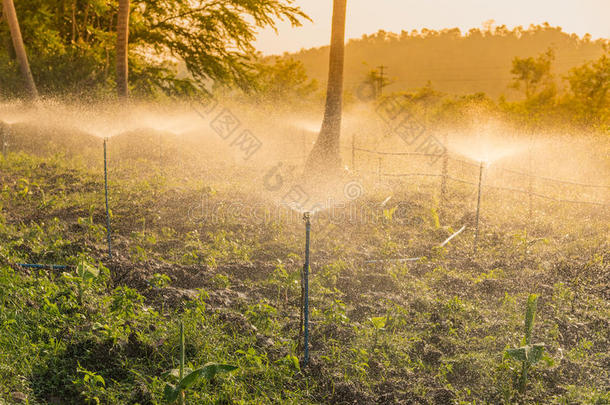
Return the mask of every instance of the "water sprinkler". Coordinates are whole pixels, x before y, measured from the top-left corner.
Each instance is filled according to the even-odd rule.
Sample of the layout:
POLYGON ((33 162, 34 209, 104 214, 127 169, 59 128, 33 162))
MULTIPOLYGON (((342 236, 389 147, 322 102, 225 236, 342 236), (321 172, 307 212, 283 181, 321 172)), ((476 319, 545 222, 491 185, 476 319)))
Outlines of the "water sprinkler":
POLYGON ((310 212, 305 212, 303 217, 306 227, 305 250, 305 260, 303 274, 303 289, 304 293, 303 302, 304 324, 304 351, 303 366, 307 366, 309 359, 309 293, 308 288, 309 266, 310 240, 311 218, 310 212))
POLYGON ((484 161, 481 161, 480 165, 480 169, 478 187, 478 195, 476 213, 475 228, 475 232, 474 245, 473 249, 476 254, 477 251, 477 247, 479 235, 479 228, 480 206, 481 200, 482 182, 484 166, 484 161))

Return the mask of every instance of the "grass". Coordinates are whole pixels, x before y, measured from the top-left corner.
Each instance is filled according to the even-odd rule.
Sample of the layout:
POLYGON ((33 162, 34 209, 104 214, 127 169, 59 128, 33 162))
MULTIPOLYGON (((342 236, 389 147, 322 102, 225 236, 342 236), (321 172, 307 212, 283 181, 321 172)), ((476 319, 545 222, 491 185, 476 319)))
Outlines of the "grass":
MULTIPOLYGON (((610 403, 608 212, 593 207, 568 207, 538 200, 535 221, 529 223, 519 205, 506 209, 507 199, 491 194, 483 198, 482 232, 477 256, 472 254, 473 229, 469 228, 444 248, 433 248, 463 225, 472 225, 473 191, 454 185, 448 205, 439 208, 434 185, 421 185, 415 193, 408 185, 392 185, 392 199, 374 221, 341 221, 318 232, 323 224, 314 221, 312 227, 311 319, 312 319, 310 367, 300 369, 297 338, 304 229, 301 221, 271 216, 267 221, 239 214, 228 209, 231 204, 260 204, 266 211, 274 207, 257 194, 257 174, 225 168, 224 178, 235 178, 233 170, 242 176, 237 187, 233 179, 196 176, 192 168, 168 167, 162 172, 155 161, 110 167, 114 259, 108 260, 105 246, 103 179, 100 163, 14 153, 0 161, 0 403, 163 404, 167 380, 162 373, 180 367, 180 319, 186 336, 184 355, 193 364, 230 364, 239 368, 219 378, 192 381, 185 403, 244 404, 253 403, 317 404, 317 403, 537 404, 610 403), (527 390, 519 390, 522 364, 502 355, 523 337, 523 306, 532 293, 538 294, 535 340, 545 342, 546 361, 528 369, 527 390), (23 269, 14 264, 24 262, 74 265, 69 271, 23 269), (365 263, 371 259, 424 256, 416 262, 365 263), (214 220, 204 217, 203 202, 220 214, 214 220)), ((389 196, 389 188, 364 182, 368 192, 361 202, 372 206, 389 196)))

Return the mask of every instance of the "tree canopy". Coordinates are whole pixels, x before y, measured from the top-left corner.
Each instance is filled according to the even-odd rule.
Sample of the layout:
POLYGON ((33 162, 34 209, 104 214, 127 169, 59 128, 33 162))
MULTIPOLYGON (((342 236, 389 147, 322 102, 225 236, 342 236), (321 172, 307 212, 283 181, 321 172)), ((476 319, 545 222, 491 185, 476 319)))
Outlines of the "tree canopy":
MULTIPOLYGON (((252 78, 257 75, 258 59, 253 45, 257 30, 266 27, 275 28, 278 21, 284 20, 296 26, 308 17, 290 0, 132 0, 131 4, 130 27, 130 86, 136 95, 175 94, 186 94, 200 91, 211 83, 235 86, 247 90, 253 86, 252 78)), ((15 4, 30 58, 33 74, 42 92, 47 94, 76 93, 110 93, 114 86, 114 66, 118 2, 114 0, 32 0, 15 4)), ((18 74, 8 28, 3 25, 0 32, 4 46, 0 52, 0 88, 8 95, 20 94, 22 86, 18 74)))

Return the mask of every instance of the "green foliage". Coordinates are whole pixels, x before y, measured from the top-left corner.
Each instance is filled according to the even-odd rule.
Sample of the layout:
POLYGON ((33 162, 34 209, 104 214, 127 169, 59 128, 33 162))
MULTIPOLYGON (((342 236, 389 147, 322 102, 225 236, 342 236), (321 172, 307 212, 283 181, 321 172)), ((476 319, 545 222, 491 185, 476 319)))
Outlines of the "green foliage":
MULTIPOLYGON (((378 256, 388 241, 395 243, 391 258, 421 254, 439 237, 429 213, 433 205, 415 198, 409 185, 405 198, 396 192, 396 200, 406 199, 414 206, 412 223, 342 223, 330 238, 312 240, 311 327, 311 368, 300 370, 297 348, 299 310, 298 281, 302 252, 302 223, 281 222, 281 234, 274 223, 197 223, 200 234, 187 236, 196 227, 185 218, 185 205, 173 203, 191 200, 201 189, 170 179, 155 190, 117 176, 115 201, 117 256, 105 267, 92 258, 107 260, 103 243, 92 236, 88 224, 104 216, 101 211, 87 209, 103 200, 103 189, 82 166, 71 170, 48 159, 14 154, 0 162, 0 327, 0 402, 14 403, 13 392, 30 403, 102 403, 107 404, 164 403, 166 382, 169 399, 188 395, 188 403, 278 403, 296 405, 328 402, 366 403, 381 396, 384 402, 455 403, 607 403, 606 328, 610 308, 601 287, 607 265, 606 222, 597 208, 578 208, 584 215, 565 215, 561 221, 541 215, 526 235, 522 223, 508 224, 514 217, 489 216, 490 236, 495 241, 474 257, 462 251, 469 241, 457 239, 446 255, 408 263, 363 263, 378 256), (535 323, 536 310, 530 301, 528 312, 517 303, 532 285, 539 285, 550 298, 546 304, 544 322, 535 323), (23 269, 13 264, 28 260, 72 265, 65 275, 56 269, 23 269), (539 362, 528 371, 527 391, 515 398, 523 359, 539 362), (236 375, 211 377, 210 362, 240 367, 236 375), (518 258, 535 235, 547 239, 525 261, 518 258), (38 211, 42 189, 47 197, 58 194, 59 207, 38 211), (129 247, 140 243, 150 259, 142 265, 129 255, 129 247), (216 272, 202 265, 209 251, 218 257, 216 272), (177 318, 183 321, 188 340, 179 344, 177 318), (523 343, 500 359, 497 353, 519 341, 525 335, 523 343), (197 253, 195 264, 182 265, 182 254, 197 253), (183 379, 193 373, 194 383, 180 385, 180 361, 183 379), (246 251, 251 262, 245 266, 235 265, 246 251), (154 199, 168 194, 176 198, 154 205, 154 199), (541 369, 551 354, 558 365, 541 369), (54 186, 65 176, 73 187, 54 186), (538 340, 547 342, 544 352, 540 353, 538 340), (82 191, 93 183, 95 192, 82 191), (16 195, 26 185, 29 193, 16 195)), ((470 199, 446 206, 442 219, 452 223, 472 208, 470 199)), ((214 183, 219 201, 232 201, 239 192, 214 183)), ((125 178, 148 178, 147 169, 134 165, 125 171, 125 178)), ((177 167, 167 171, 179 178, 187 171, 177 167)), ((488 204, 505 204, 490 193, 488 204)), ((387 197, 375 194, 373 202, 387 197)))
POLYGON ((95 372, 84 369, 78 363, 78 370, 77 368, 78 377, 71 382, 80 388, 81 393, 87 402, 90 403, 100 404, 106 393, 105 389, 106 385, 105 381, 102 376, 101 376, 95 372))
POLYGON ((545 345, 544 343, 538 343, 532 344, 531 340, 537 307, 538 296, 535 294, 530 294, 527 301, 525 319, 524 325, 525 329, 525 335, 522 341, 522 346, 518 348, 508 349, 505 352, 506 356, 522 363, 522 370, 519 382, 519 391, 523 393, 527 385, 528 371, 530 367, 538 362, 543 356, 545 345))
POLYGON ((581 123, 597 125, 610 125, 610 48, 606 46, 606 53, 600 57, 597 61, 590 62, 578 67, 572 68, 566 78, 569 83, 570 91, 564 102, 567 109, 571 110, 575 115, 577 120, 581 123))
MULTIPOLYGON (((222 85, 234 85, 246 89, 252 89, 251 80, 257 75, 257 62, 253 44, 257 30, 268 27, 275 28, 278 21, 284 20, 295 26, 308 17, 289 0, 240 1, 236 0, 213 1, 163 0, 131 0, 129 35, 130 84, 135 95, 149 96, 193 94, 203 89, 204 83, 209 80, 222 85)), ((77 1, 73 2, 35 0, 15 3, 34 78, 42 94, 86 94, 92 96, 109 96, 114 85, 114 71, 117 7, 116 0, 77 1)), ((0 86, 16 94, 21 92, 19 75, 12 48, 8 46, 0 54, 0 86)), ((9 33, 5 23, 0 29, 2 43, 10 43, 9 33)))
POLYGON ((205 379, 211 381, 218 374, 230 372, 236 370, 238 367, 232 365, 222 364, 215 364, 209 363, 202 367, 189 372, 185 376, 184 373, 189 370, 185 368, 185 338, 184 334, 183 323, 180 321, 180 369, 171 370, 169 374, 179 377, 176 385, 166 383, 164 391, 164 399, 166 403, 174 403, 180 398, 181 405, 185 403, 185 391, 201 379, 205 379))
POLYGON ((256 97, 265 101, 276 102, 297 101, 301 102, 312 96, 317 89, 317 82, 309 79, 302 63, 290 58, 275 58, 272 63, 261 63, 257 68, 256 74, 254 82, 256 87, 256 97))
POLYGON ((551 49, 535 58, 531 57, 525 58, 516 58, 513 60, 511 72, 514 76, 513 87, 517 89, 523 89, 526 99, 530 100, 535 97, 541 97, 543 92, 546 92, 545 97, 552 96, 552 91, 554 91, 551 70, 552 61, 554 60, 554 52, 551 49))

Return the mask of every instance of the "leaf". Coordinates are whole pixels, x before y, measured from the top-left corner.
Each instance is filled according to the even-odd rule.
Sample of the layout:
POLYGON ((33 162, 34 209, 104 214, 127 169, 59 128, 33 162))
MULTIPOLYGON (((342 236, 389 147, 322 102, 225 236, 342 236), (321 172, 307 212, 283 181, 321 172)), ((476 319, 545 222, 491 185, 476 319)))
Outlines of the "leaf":
MULTIPOLYGON (((179 375, 180 371, 177 367, 176 369, 172 369, 162 373, 162 377, 167 377, 171 376, 177 378, 175 379, 179 379, 179 375)), ((193 370, 192 369, 185 367, 184 370, 185 373, 189 373, 193 370)))
POLYGON ((164 392, 164 401, 168 403, 172 403, 176 401, 179 395, 180 391, 177 389, 172 385, 168 383, 165 385, 164 392))
POLYGON ((386 324, 386 317, 384 316, 380 317, 374 317, 370 318, 370 320, 373 325, 376 329, 380 330, 384 328, 386 324))
POLYGON ((544 351, 545 345, 544 343, 539 343, 532 345, 528 345, 517 348, 511 349, 507 349, 506 353, 509 357, 519 361, 527 362, 529 364, 534 364, 538 362, 542 357, 544 351))
POLYGON ((528 355, 528 361, 531 365, 536 363, 541 359, 544 352, 545 347, 544 343, 538 343, 531 346, 528 355))
POLYGON ((193 371, 187 375, 178 383, 177 390, 181 391, 189 387, 200 378, 205 378, 209 380, 213 379, 215 375, 221 373, 230 372, 238 368, 238 367, 232 365, 220 364, 208 364, 203 367, 193 371))
POLYGON ((292 366, 297 370, 300 371, 300 365, 299 360, 296 356, 292 355, 286 355, 285 358, 289 361, 290 361, 292 366))
POLYGON ((86 281, 94 279, 98 277, 99 275, 99 268, 94 267, 89 265, 83 261, 82 260, 77 267, 77 273, 80 278, 84 281, 86 281))
POLYGON ((526 361, 527 358, 526 353, 525 347, 521 347, 519 348, 511 349, 507 349, 505 353, 511 358, 520 361, 526 361))

